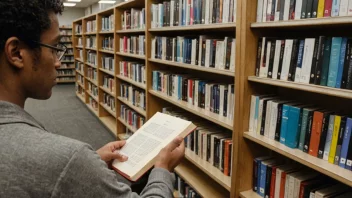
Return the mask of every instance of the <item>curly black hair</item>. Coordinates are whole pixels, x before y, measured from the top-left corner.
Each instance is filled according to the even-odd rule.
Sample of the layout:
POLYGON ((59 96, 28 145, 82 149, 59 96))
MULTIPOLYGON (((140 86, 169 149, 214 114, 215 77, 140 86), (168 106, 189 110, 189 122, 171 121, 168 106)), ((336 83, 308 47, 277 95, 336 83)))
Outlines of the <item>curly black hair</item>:
POLYGON ((51 21, 49 17, 49 12, 53 12, 56 14, 61 14, 64 8, 63 5, 63 0, 0 0, 0 52, 4 51, 4 46, 8 38, 13 37, 17 37, 24 42, 31 48, 36 48, 40 47, 35 43, 30 41, 40 41, 40 36, 44 31, 49 29, 51 25, 51 21))

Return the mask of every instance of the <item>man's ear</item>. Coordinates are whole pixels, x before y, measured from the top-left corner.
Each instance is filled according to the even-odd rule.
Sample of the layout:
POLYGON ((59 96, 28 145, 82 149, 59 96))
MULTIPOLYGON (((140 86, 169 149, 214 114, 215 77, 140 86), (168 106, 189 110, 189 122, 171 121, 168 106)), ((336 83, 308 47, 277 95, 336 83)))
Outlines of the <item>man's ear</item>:
POLYGON ((24 67, 23 54, 22 54, 23 52, 21 46, 21 41, 16 37, 11 37, 6 41, 4 51, 7 59, 10 64, 11 65, 19 69, 21 69, 24 67))

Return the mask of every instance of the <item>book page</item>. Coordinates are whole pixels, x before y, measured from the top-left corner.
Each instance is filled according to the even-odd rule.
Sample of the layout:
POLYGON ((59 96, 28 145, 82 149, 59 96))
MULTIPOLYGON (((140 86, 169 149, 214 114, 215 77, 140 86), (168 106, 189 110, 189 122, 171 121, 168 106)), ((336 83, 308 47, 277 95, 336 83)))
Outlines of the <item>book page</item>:
POLYGON ((125 162, 120 162, 116 160, 113 162, 113 166, 117 169, 130 176, 132 176, 142 169, 150 160, 154 159, 162 148, 163 148, 182 132, 189 126, 190 126, 191 122, 187 121, 165 114, 157 113, 146 123, 133 135, 127 140, 126 144, 119 152, 124 155, 128 156, 128 160, 125 162))

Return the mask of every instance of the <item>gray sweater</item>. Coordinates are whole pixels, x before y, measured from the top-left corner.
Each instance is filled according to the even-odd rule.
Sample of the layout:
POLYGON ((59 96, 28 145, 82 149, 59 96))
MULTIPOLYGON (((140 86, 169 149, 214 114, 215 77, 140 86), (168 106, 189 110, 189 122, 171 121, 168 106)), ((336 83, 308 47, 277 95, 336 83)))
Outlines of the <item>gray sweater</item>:
POLYGON ((7 102, 0 101, 0 197, 80 197, 84 198, 93 197, 116 197, 120 198, 133 197, 172 197, 173 187, 173 178, 170 172, 164 169, 157 168, 153 169, 149 177, 148 183, 140 195, 133 193, 128 185, 119 182, 115 173, 107 167, 106 163, 100 159, 100 157, 88 144, 47 132, 34 118, 18 106, 7 102))

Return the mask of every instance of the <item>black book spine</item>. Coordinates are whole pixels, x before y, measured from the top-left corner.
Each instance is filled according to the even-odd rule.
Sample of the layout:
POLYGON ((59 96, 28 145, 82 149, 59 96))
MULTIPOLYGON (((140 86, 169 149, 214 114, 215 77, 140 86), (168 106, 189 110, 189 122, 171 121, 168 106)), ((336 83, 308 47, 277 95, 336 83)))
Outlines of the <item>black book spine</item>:
POLYGON ((167 22, 165 21, 167 21, 166 17, 167 13, 167 3, 165 0, 163 3, 163 25, 162 23, 163 27, 166 27, 167 26, 167 22))
POLYGON ((303 152, 308 153, 309 151, 310 140, 311 136, 313 120, 313 116, 314 112, 312 111, 310 111, 308 115, 308 123, 306 131, 305 141, 304 143, 303 152))
POLYGON ((307 0, 307 9, 306 7, 307 11, 306 18, 312 18, 312 14, 313 0, 307 0))
POLYGON ((187 53, 188 51, 187 57, 188 55, 188 62, 186 63, 191 64, 191 62, 192 56, 191 58, 192 54, 192 39, 188 39, 188 49, 187 53))
POLYGON ((275 139, 276 141, 280 141, 281 124, 282 116, 282 112, 283 104, 278 103, 280 104, 278 104, 277 120, 275 132, 275 139))
MULTIPOLYGON (((341 120, 340 124, 339 135, 337 144, 336 149, 334 161, 334 164, 337 165, 339 164, 339 162, 341 151, 343 141, 344 137, 345 129, 346 125, 347 117, 342 117, 341 120)), ((352 145, 348 146, 351 147, 351 146, 352 145)))
MULTIPOLYGON (((260 63, 261 59, 261 51, 263 50, 262 47, 263 38, 259 38, 257 52, 257 56, 256 67, 255 72, 257 77, 259 77, 259 74, 261 62, 260 63)), ((226 63, 227 70, 229 67, 229 63, 228 65, 226 63)))
POLYGON ((231 142, 228 147, 229 147, 229 168, 228 175, 226 176, 231 176, 232 174, 232 156, 231 158, 232 154, 232 151, 233 143, 231 142))
POLYGON ((209 134, 207 134, 207 146, 206 150, 208 151, 206 153, 207 159, 205 159, 209 162, 211 151, 210 152, 211 146, 211 135, 209 134))
POLYGON ((273 166, 269 165, 267 167, 266 173, 265 184, 264 197, 269 197, 270 195, 271 180, 272 174, 272 167, 273 166))
POLYGON ((295 12, 295 7, 296 1, 294 0, 290 0, 289 15, 289 20, 294 20, 295 12))
POLYGON ((196 50, 195 54, 196 52, 195 65, 198 65, 199 57, 199 39, 196 39, 196 50))
POLYGON ((220 171, 223 172, 224 172, 224 163, 225 159, 224 161, 225 155, 225 141, 227 140, 225 140, 221 142, 221 148, 222 148, 221 152, 222 158, 220 164, 220 171))
POLYGON ((195 150, 195 154, 198 155, 199 151, 198 144, 198 140, 199 130, 197 130, 194 132, 195 136, 195 140, 194 145, 195 149, 193 150, 195 150))
POLYGON ((274 21, 275 17, 275 9, 276 1, 280 1, 278 0, 272 0, 272 6, 273 4, 270 16, 270 21, 274 21))
POLYGON ((284 16, 285 5, 285 1, 290 1, 288 0, 280 0, 280 10, 279 19, 280 21, 283 20, 284 16))
POLYGON ((217 91, 216 100, 216 113, 219 114, 220 99, 220 86, 217 86, 217 88, 216 93, 217 91))
POLYGON ((202 49, 200 50, 202 50, 201 65, 201 66, 205 66, 205 59, 206 45, 206 41, 204 40, 202 40, 202 49))
POLYGON ((211 67, 215 68, 215 64, 216 54, 216 49, 217 41, 215 40, 213 40, 212 56, 213 58, 212 57, 212 62, 210 63, 210 67, 211 67))
POLYGON ((301 19, 305 19, 307 15, 307 0, 302 0, 301 16, 301 19))
POLYGON ((315 79, 314 84, 319 85, 321 80, 321 76, 323 64, 324 53, 325 43, 326 37, 324 36, 320 36, 319 39, 319 45, 317 57, 317 63, 315 75, 315 79))
POLYGON ((267 101, 269 100, 263 100, 263 107, 262 116, 262 120, 260 128, 260 134, 263 135, 264 135, 265 125, 266 111, 267 101))
POLYGON ((324 113, 322 125, 322 129, 320 139, 318 150, 318 158, 323 159, 323 155, 326 141, 327 133, 328 132, 329 120, 330 114, 328 113, 324 113))
POLYGON ((219 138, 215 138, 214 141, 214 154, 213 165, 218 168, 219 168, 219 160, 220 152, 219 153, 220 148, 219 150, 220 144, 220 140, 219 138))
POLYGON ((227 117, 227 110, 228 106, 227 108, 228 94, 228 89, 225 89, 224 94, 224 101, 223 116, 226 117, 227 117))
POLYGON ((190 148, 193 152, 194 150, 194 137, 195 133, 193 132, 191 133, 190 134, 190 148))
POLYGON ((341 86, 342 89, 345 89, 347 84, 347 80, 348 76, 347 77, 349 65, 351 60, 350 58, 352 50, 351 49, 351 45, 352 47, 351 42, 352 40, 350 39, 349 38, 347 44, 346 49, 346 53, 345 58, 343 71, 342 75, 341 86))
MULTIPOLYGON (((231 53, 232 38, 228 38, 227 40, 226 47, 227 48, 226 51, 226 58, 225 69, 228 70, 229 70, 230 65, 231 53)), ((258 50, 259 55, 259 62, 260 60, 260 53, 258 50)), ((258 58, 257 59, 257 64, 258 64, 258 58)), ((260 44, 260 48, 261 48, 261 42, 260 44)), ((258 48, 259 51, 261 49, 258 48)), ((257 72, 257 68, 256 68, 256 72, 257 72)), ((257 65, 256 65, 256 67, 259 66, 257 65)), ((258 70, 259 72, 259 67, 258 70)), ((258 55, 256 56, 258 57, 258 55)))
POLYGON ((319 39, 315 39, 315 44, 313 53, 313 57, 311 69, 310 76, 310 82, 308 83, 313 84, 314 84, 315 80, 315 76, 317 64, 317 55, 319 48, 319 39))
POLYGON ((267 77, 270 78, 272 78, 272 74, 274 61, 275 52, 276 42, 273 38, 271 45, 270 54, 268 68, 268 73, 267 77))
POLYGON ((204 83, 202 84, 202 88, 201 101, 202 101, 201 104, 201 108, 203 108, 204 110, 205 106, 205 87, 206 83, 204 83))
MULTIPOLYGON (((348 89, 352 90, 352 61, 350 61, 347 75, 346 88, 347 89, 348 89)), ((350 59, 352 59, 351 57, 352 57, 351 55, 350 59)))
POLYGON ((277 77, 277 79, 280 79, 281 77, 281 73, 283 62, 284 53, 285 45, 285 40, 282 40, 281 44, 281 48, 279 62, 277 77))
POLYGON ((298 39, 294 39, 293 42, 292 52, 290 64, 288 78, 289 81, 294 81, 296 68, 297 66, 298 53, 299 47, 299 41, 298 39))
POLYGON ((212 16, 210 16, 212 20, 212 23, 216 23, 217 8, 217 0, 213 0, 213 9, 212 16))
POLYGON ((183 86, 182 95, 182 99, 183 101, 187 101, 188 86, 188 79, 186 78, 184 79, 183 80, 183 86))
POLYGON ((171 51, 172 53, 171 48, 171 40, 170 42, 171 38, 169 37, 166 38, 167 46, 166 52, 167 50, 166 56, 166 60, 170 61, 171 59, 171 51))
POLYGON ((258 188, 257 184, 258 178, 258 163, 261 163, 256 160, 253 160, 253 174, 252 187, 254 192, 257 192, 257 188, 258 188))
POLYGON ((312 9, 311 14, 312 12, 311 18, 317 18, 318 6, 318 4, 319 0, 313 0, 312 9))
POLYGON ((174 25, 177 26, 179 25, 179 1, 181 0, 175 0, 175 14, 174 21, 174 25))

